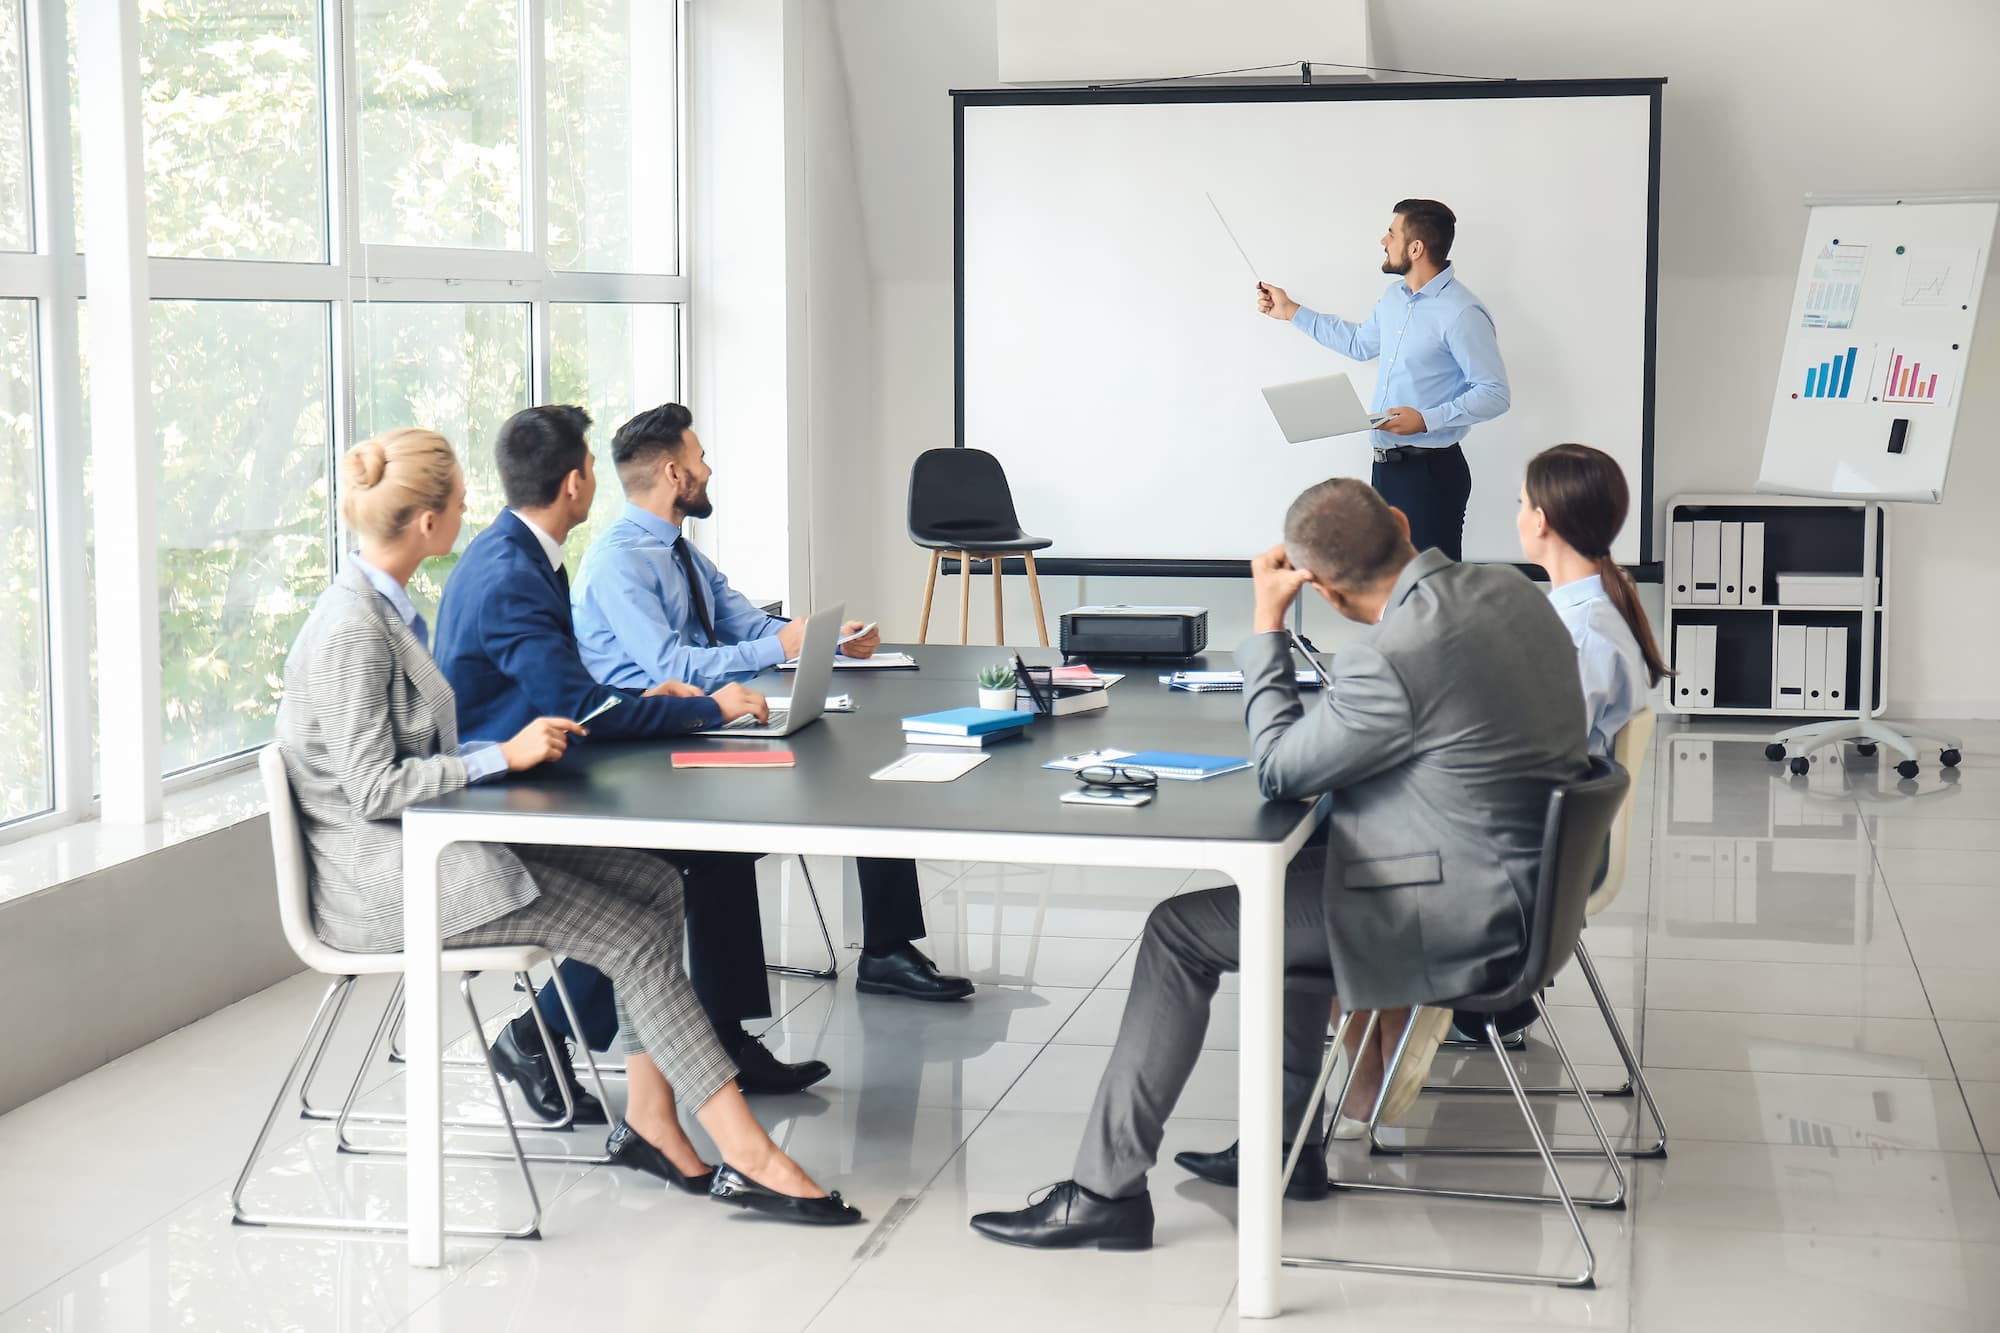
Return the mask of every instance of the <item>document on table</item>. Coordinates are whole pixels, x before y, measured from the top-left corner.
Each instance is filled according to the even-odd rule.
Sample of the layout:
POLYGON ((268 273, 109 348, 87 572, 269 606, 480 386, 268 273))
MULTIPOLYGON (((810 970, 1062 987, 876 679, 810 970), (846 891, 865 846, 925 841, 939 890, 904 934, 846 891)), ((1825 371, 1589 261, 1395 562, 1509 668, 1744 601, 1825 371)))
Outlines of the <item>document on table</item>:
MULTIPOLYGON (((823 712, 851 712, 855 711, 851 695, 846 694, 828 696, 823 707, 823 712)), ((792 705, 792 696, 782 695, 771 695, 766 697, 768 706, 773 711, 784 710, 788 711, 792 705)))
POLYGON ((894 782, 919 782, 938 783, 952 781, 987 761, 992 755, 984 753, 962 755, 949 753, 919 753, 906 755, 870 775, 871 780, 894 782))
MULTIPOLYGON (((853 658, 836 655, 833 665, 836 670, 862 670, 915 669, 918 664, 909 654, 897 651, 878 652, 867 658, 853 658)), ((795 658, 781 663, 779 670, 794 671, 799 664, 795 658)))

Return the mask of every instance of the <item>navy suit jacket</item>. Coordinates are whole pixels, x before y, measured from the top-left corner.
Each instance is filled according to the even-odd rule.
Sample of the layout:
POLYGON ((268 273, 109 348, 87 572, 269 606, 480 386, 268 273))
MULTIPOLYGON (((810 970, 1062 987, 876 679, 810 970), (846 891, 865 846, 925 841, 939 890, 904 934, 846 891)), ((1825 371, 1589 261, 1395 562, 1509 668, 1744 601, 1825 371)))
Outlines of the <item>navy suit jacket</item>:
POLYGON ((651 696, 598 683, 583 664, 574 635, 568 591, 534 534, 513 512, 504 509, 494 523, 473 539, 448 577, 439 608, 433 655, 455 693, 458 731, 462 738, 505 741, 538 716, 581 718, 612 694, 625 701, 586 725, 592 738, 640 738, 685 733, 721 724, 721 709, 712 699, 651 696))

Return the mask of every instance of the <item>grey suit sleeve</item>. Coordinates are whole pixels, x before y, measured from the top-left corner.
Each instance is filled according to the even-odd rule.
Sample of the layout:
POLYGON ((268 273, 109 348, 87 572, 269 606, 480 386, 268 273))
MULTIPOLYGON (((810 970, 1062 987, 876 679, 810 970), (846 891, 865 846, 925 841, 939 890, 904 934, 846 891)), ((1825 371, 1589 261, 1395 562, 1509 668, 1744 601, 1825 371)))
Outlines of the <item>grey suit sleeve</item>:
POLYGON ((374 820, 397 819, 406 807, 468 785, 464 760, 448 754, 398 759, 388 711, 392 673, 396 670, 392 648, 376 629, 362 624, 343 625, 320 648, 312 661, 313 699, 318 731, 330 765, 357 817, 374 820))
POLYGON ((1260 791, 1268 800, 1305 799, 1356 783, 1406 761, 1413 752, 1414 721, 1408 694, 1388 661, 1368 643, 1344 646, 1333 662, 1333 687, 1306 707, 1295 684, 1287 636, 1271 633, 1252 637, 1237 649, 1237 661, 1244 674, 1246 718, 1260 791))

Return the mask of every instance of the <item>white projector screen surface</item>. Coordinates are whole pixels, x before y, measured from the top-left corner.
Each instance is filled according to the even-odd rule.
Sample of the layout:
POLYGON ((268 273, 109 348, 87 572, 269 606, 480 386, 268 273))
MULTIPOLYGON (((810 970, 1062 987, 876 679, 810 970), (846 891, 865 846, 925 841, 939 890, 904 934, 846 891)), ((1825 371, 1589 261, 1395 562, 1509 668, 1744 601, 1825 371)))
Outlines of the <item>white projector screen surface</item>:
POLYGON ((1208 203, 1210 193, 1260 276, 1312 309, 1362 321, 1389 284, 1379 240, 1400 197, 1437 197, 1459 217, 1453 266, 1492 314, 1511 383, 1511 411, 1472 430, 1464 445, 1474 478, 1464 546, 1468 560, 1517 562, 1516 497, 1526 459, 1560 440, 1595 444, 1621 461, 1632 492, 1632 513, 1612 553, 1623 563, 1639 562, 1648 479, 1652 119, 1657 83, 1636 94, 1222 101, 1013 104, 961 103, 961 443, 993 452, 1005 466, 1025 528, 1054 538, 1053 559, 1242 560, 1277 541, 1284 509, 1302 488, 1332 475, 1370 476, 1368 435, 1288 445, 1259 392, 1265 386, 1346 371, 1367 404, 1379 363, 1354 363, 1255 309, 1254 277, 1208 203))

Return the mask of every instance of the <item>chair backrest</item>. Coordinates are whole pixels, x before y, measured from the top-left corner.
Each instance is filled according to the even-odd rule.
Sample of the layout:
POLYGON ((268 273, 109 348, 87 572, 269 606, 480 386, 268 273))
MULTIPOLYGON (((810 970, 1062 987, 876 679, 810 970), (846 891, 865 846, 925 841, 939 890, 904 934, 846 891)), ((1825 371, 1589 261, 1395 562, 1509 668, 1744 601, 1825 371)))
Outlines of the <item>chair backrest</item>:
POLYGON ((1629 836, 1635 796, 1651 748, 1656 716, 1650 708, 1641 708, 1614 737, 1612 758, 1629 774, 1630 783, 1611 830, 1605 876, 1591 895, 1586 908, 1587 916, 1595 916, 1607 908, 1616 898, 1622 886, 1629 850, 1629 836))
POLYGON ((285 940, 304 964, 321 972, 340 973, 340 953, 319 939, 312 920, 309 877, 305 846, 292 789, 279 745, 272 742, 259 753, 259 767, 267 799, 279 913, 285 940))
POLYGON ((909 485, 908 522, 911 537, 917 541, 948 542, 984 535, 1018 532, 1019 524, 1007 479, 999 461, 989 452, 972 448, 938 448, 921 453, 913 466, 909 485))
POLYGON ((1520 971, 1504 989, 1455 1000, 1455 1007, 1481 1012, 1498 1012, 1523 1003, 1554 979, 1571 958, 1586 918, 1586 908, 1618 809, 1631 785, 1628 774, 1614 760, 1592 757, 1588 776, 1555 789, 1550 796, 1545 822, 1541 856, 1525 954, 1520 971))

